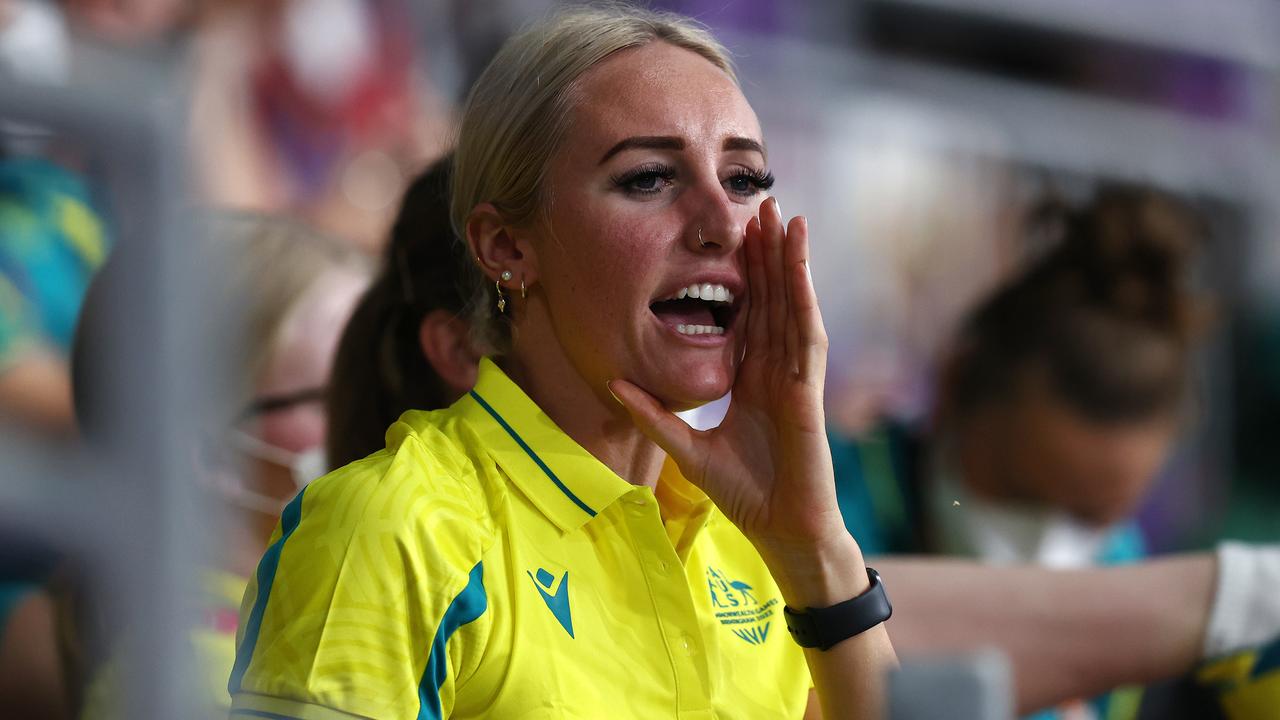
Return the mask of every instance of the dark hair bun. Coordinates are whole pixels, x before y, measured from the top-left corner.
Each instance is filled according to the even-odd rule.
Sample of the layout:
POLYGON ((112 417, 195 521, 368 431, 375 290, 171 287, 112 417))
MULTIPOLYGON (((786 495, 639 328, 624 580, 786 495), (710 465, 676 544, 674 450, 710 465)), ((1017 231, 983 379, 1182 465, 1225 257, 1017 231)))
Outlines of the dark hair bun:
POLYGON ((1035 205, 1028 220, 1029 235, 1046 248, 1024 271, 989 297, 967 320, 948 371, 947 391, 953 411, 965 412, 994 399, 1009 396, 1025 370, 1033 365, 1046 369, 1050 385, 1059 398, 1085 416, 1105 422, 1147 417, 1177 407, 1183 394, 1190 347, 1203 325, 1202 303, 1190 288, 1190 266, 1203 229, 1188 208, 1156 190, 1111 184, 1100 189, 1091 203, 1073 208, 1054 198, 1035 205))
POLYGON ((1045 259, 1066 296, 1062 301, 1079 303, 1123 320, 1136 322, 1188 342, 1195 328, 1193 308, 1195 301, 1187 287, 1190 260, 1203 232, 1188 209, 1170 197, 1149 189, 1113 185, 1102 188, 1091 206, 1066 213, 1061 245, 1045 259))

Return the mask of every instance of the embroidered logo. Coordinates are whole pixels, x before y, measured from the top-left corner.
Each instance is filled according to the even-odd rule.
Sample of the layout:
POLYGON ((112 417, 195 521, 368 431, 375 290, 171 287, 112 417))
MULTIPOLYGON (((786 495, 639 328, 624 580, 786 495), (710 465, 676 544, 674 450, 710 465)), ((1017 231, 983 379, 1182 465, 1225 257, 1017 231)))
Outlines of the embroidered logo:
POLYGON ((731 579, 717 568, 708 565, 706 577, 712 605, 717 620, 742 640, 753 645, 763 644, 767 640, 773 617, 777 611, 778 600, 774 598, 761 603, 754 593, 754 588, 744 581, 731 579))
POLYGON ((556 581, 555 577, 545 569, 539 568, 536 575, 531 571, 527 571, 546 605, 571 638, 574 638, 568 591, 568 570, 560 579, 558 585, 553 591, 556 581))

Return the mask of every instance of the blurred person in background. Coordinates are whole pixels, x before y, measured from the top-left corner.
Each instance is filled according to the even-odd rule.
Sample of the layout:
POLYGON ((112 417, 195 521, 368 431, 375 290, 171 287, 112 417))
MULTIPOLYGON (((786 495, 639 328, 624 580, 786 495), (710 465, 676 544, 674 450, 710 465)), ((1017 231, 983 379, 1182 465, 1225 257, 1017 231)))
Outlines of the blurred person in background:
MULTIPOLYGON (((1092 203, 1076 209, 1044 204, 1030 226, 1042 251, 968 315, 942 367, 934 428, 921 437, 889 421, 874 442, 834 440, 842 505, 858 509, 847 514, 854 536, 888 552, 940 552, 1000 563, 1032 563, 1063 569, 1132 562, 1144 556, 1144 541, 1132 518, 1182 430, 1191 359, 1204 310, 1189 285, 1189 260, 1200 230, 1187 211, 1153 190, 1114 186, 1101 189, 1092 203)), ((1064 711, 1064 717, 1130 717, 1138 708, 1137 690, 1064 711)))
MULTIPOLYGON (((1183 429, 1192 354, 1203 313, 1190 286, 1190 257, 1202 233, 1195 220, 1169 198, 1143 188, 1102 188, 1093 202, 1083 208, 1045 207, 1033 228, 1047 237, 1050 249, 978 307, 963 325, 951 356, 944 363, 936 431, 924 494, 925 547, 998 563, 1027 562, 1058 568, 1129 563, 1145 556, 1145 542, 1133 518, 1183 429)), ((1095 699, 1092 709, 1078 706, 1037 717, 1117 718, 1137 716, 1137 688, 1095 699)))
POLYGON ((878 446, 856 437, 839 439, 848 456, 842 468, 842 503, 867 506, 874 512, 853 516, 868 544, 888 552, 946 552, 1006 562, 1043 562, 1052 567, 1140 558, 1143 543, 1130 519, 1184 426, 1190 364, 1206 310, 1189 285, 1190 261, 1200 230, 1186 210, 1154 191, 1118 186, 1103 189, 1092 203, 1074 210, 1044 203, 1029 231, 1040 248, 1021 271, 999 286, 962 321, 949 350, 943 350, 931 427, 913 428, 894 421, 883 422, 889 441, 878 446))
MULTIPOLYGON (((44 130, 8 120, 0 110, 0 432, 67 440, 76 437, 69 360, 72 338, 86 288, 111 248, 110 234, 84 179, 66 166, 49 160, 44 130)), ((56 649, 51 640, 55 609, 40 588, 58 563, 52 553, 0 528, 0 679, 0 717, 61 717, 65 709, 56 649)), ((28 54, 39 56, 39 44, 30 45, 31 36, 58 38, 56 16, 42 8, 0 5, 0 77, 28 82, 54 81, 59 69, 51 69, 52 79, 40 74, 49 67, 31 63, 28 54)))
POLYGON ((1143 541, 1132 517, 1167 458, 1184 424, 1192 358, 1205 315, 1199 296, 1190 288, 1190 258, 1203 232, 1189 212, 1153 190, 1109 186, 1084 208, 1043 207, 1032 230, 1048 238, 1048 249, 971 313, 943 367, 926 512, 930 549, 1000 562, 1035 562, 1058 568, 1131 561, 1144 555, 1143 541))
MULTIPOLYGON (((93 208, 86 185, 76 175, 37 157, 4 157, 0 159, 0 432, 38 433, 67 440, 76 434, 69 357, 75 324, 90 277, 106 258, 110 243, 103 222, 93 208)), ((64 687, 53 637, 56 610, 41 587, 55 569, 57 558, 0 530, 0 679, 0 715, 11 717, 62 717, 66 709, 64 687)))
POLYGON ((75 425, 72 405, 68 356, 81 303, 90 278, 105 260, 110 244, 104 223, 95 209, 85 183, 73 173, 37 157, 0 157, 0 415, 23 425, 64 436, 73 433, 75 425))
POLYGON ((212 204, 295 214, 313 226, 374 252, 382 243, 409 169, 439 154, 450 131, 450 107, 425 76, 414 42, 415 15, 405 0, 283 0, 279 2, 208 3, 203 9, 194 42, 191 144, 198 190, 212 204))
MULTIPOLYGON (((347 243, 315 232, 294 220, 255 213, 218 211, 209 218, 206 250, 225 265, 225 277, 205 306, 214 309, 209 321, 224 317, 231 325, 234 390, 209 423, 207 445, 191 451, 194 474, 222 528, 211 554, 214 565, 204 574, 204 625, 193 632, 193 644, 206 674, 200 680, 216 716, 223 717, 229 709, 225 679, 233 664, 235 622, 244 589, 283 506, 310 480, 325 472, 323 446, 327 424, 324 409, 331 365, 341 330, 368 282, 371 268, 367 258, 347 243)), ((86 684, 80 717, 118 717, 114 643, 128 636, 127 628, 88 628, 70 657, 86 658, 83 667, 70 668, 73 681, 86 684), (107 653, 95 655, 82 647, 99 633, 108 638, 107 653)), ((110 318, 93 305, 77 337, 77 407, 90 440, 111 421, 97 404, 90 375, 93 370, 94 348, 112 341, 110 318)), ((102 282, 118 282, 125 269, 111 267, 102 274, 102 282)))
MULTIPOLYGON (((0 114, 0 421, 16 421, 20 426, 67 436, 75 427, 68 362, 72 337, 83 297, 91 277, 105 260, 110 247, 109 232, 91 193, 89 181, 81 174, 75 150, 47 130, 0 114)), ((72 31, 62 4, 37 0, 0 0, 0 79, 26 85, 62 85, 71 75, 72 31)))

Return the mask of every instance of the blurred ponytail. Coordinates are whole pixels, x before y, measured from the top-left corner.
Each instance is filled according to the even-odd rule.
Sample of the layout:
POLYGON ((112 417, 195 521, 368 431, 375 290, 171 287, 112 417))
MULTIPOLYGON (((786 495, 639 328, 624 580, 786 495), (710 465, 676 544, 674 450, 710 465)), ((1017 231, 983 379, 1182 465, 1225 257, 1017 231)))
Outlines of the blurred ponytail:
POLYGON ((450 227, 449 210, 450 157, 442 158, 422 173, 407 190, 395 222, 381 271, 354 311, 340 341, 334 363, 328 398, 327 456, 330 467, 339 467, 383 448, 386 429, 407 409, 437 409, 452 402, 452 391, 426 359, 419 340, 419 329, 425 316, 436 309, 460 314, 464 304, 464 254, 450 227))

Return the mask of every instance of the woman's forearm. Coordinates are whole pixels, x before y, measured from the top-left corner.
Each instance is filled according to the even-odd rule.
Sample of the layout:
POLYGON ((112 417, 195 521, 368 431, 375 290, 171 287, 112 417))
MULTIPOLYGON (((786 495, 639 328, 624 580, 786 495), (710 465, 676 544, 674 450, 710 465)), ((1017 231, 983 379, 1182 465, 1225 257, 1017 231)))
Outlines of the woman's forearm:
MULTIPOLYGON (((880 718, 884 716, 884 680, 888 671, 898 665, 896 655, 883 623, 842 641, 825 651, 811 648, 804 651, 816 693, 810 703, 813 714, 813 700, 820 701, 822 717, 828 720, 846 720, 880 718)), ((795 608, 827 607, 860 595, 870 586, 860 551, 852 537, 846 534, 828 549, 815 551, 808 548, 794 552, 772 548, 761 550, 788 606, 795 608)))
POLYGON ((1213 595, 1216 567, 1214 554, 1183 555, 1130 566, 1067 571, 1025 566, 990 566, 959 560, 894 557, 880 557, 871 563, 881 572, 895 610, 887 626, 895 648, 903 655, 934 654, 992 645, 1008 654, 1014 670, 1019 710, 1025 712, 1073 698, 1090 697, 1122 684, 1147 682, 1187 672, 1199 659, 1213 595))

